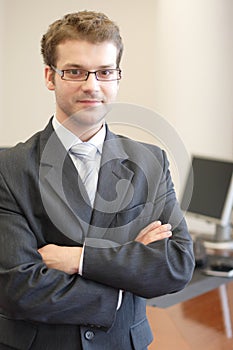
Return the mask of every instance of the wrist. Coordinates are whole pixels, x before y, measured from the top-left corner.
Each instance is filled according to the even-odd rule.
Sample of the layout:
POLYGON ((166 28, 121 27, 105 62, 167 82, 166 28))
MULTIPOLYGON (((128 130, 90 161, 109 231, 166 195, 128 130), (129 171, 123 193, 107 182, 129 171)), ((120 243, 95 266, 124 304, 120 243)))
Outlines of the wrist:
POLYGON ((70 256, 70 260, 71 264, 70 268, 73 274, 75 274, 79 273, 80 257, 81 257, 82 249, 81 247, 73 247, 69 247, 68 253, 70 256), (71 250, 69 249, 71 248, 71 250))

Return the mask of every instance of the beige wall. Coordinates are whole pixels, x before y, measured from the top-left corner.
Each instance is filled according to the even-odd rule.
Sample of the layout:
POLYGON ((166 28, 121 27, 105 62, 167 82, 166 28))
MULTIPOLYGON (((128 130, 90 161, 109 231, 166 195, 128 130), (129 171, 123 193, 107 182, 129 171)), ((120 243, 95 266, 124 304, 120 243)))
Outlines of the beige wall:
POLYGON ((155 66, 155 103, 157 110, 163 114, 177 129, 182 137, 185 144, 192 152, 231 159, 233 158, 233 71, 233 23, 232 19, 233 9, 233 0, 228 0, 162 0, 156 2, 155 13, 155 19, 156 25, 154 39, 156 53, 155 66))
MULTIPOLYGON (((0 145, 11 145, 26 138, 43 127, 54 110, 54 99, 52 93, 46 90, 43 79, 43 66, 40 54, 40 39, 50 23, 67 12, 83 9, 93 9, 105 12, 120 25, 125 45, 125 49, 122 66, 124 73, 118 101, 142 106, 153 110, 164 116, 179 134, 188 152, 229 159, 233 156, 232 134, 233 128, 233 105, 232 101, 233 85, 233 23, 232 19, 233 7, 233 0, 169 0, 123 1, 59 0, 0 0, 0 48, 1 52, 0 65, 0 112, 0 145), (139 67, 145 74, 139 74, 139 67)), ((135 137, 140 137, 135 129, 133 133, 135 137)))

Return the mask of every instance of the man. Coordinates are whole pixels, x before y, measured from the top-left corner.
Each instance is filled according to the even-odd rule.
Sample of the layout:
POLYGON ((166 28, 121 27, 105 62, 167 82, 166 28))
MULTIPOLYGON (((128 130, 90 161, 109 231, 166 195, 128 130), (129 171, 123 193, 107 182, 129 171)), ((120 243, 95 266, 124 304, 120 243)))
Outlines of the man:
POLYGON ((29 140, 1 153, 0 158, 0 284, 0 349, 37 350, 75 350, 79 349, 112 350, 146 349, 153 339, 146 317, 146 299, 180 290, 190 281, 194 266, 192 243, 176 199, 165 154, 158 147, 139 143, 111 133, 104 119, 116 97, 121 76, 120 63, 123 47, 118 27, 103 14, 84 11, 65 16, 51 25, 42 40, 42 52, 45 64, 45 77, 47 88, 55 92, 56 112, 44 130, 32 136, 29 140), (91 168, 87 164, 88 155, 79 154, 84 145, 95 150, 91 168), (87 170, 90 181, 88 185, 87 170))

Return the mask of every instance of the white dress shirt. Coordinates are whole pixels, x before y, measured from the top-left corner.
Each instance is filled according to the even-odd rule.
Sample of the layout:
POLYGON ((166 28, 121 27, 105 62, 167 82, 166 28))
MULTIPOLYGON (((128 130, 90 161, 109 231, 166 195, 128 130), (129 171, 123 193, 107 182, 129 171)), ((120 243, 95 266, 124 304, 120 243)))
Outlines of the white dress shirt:
MULTIPOLYGON (((52 120, 52 124, 55 131, 58 137, 67 151, 68 153, 70 149, 70 148, 75 145, 83 142, 78 137, 69 130, 62 125, 57 119, 55 115, 52 120)), ((106 133, 106 125, 104 124, 102 128, 89 140, 88 139, 88 143, 95 145, 98 150, 96 154, 96 164, 99 171, 100 166, 103 144, 105 139, 106 133)), ((81 255, 80 259, 79 268, 79 274, 82 275, 83 265, 83 261, 85 246, 85 242, 84 244, 81 255)), ((77 157, 70 152, 69 154, 74 164, 78 171, 79 163, 78 161, 77 163, 77 157)), ((123 291, 119 290, 119 297, 118 301, 117 310, 120 308, 122 300, 122 292, 123 291)))
MULTIPOLYGON (((58 137, 64 146, 67 151, 68 152, 72 146, 82 142, 79 137, 66 128, 57 120, 55 116, 54 116, 52 120, 52 124, 55 131, 58 137)), ((98 150, 96 160, 99 170, 101 158, 103 145, 106 133, 106 127, 104 124, 103 127, 86 143, 89 143, 95 146, 98 150)), ((77 161, 76 157, 70 153, 71 158, 76 166, 78 164, 77 161)))

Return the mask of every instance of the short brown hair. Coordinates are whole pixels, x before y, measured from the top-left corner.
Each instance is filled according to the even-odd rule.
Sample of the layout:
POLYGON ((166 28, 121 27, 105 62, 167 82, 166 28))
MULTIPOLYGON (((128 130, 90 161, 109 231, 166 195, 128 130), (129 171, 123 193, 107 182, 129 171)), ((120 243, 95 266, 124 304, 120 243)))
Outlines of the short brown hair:
POLYGON ((108 18, 105 14, 92 11, 81 11, 76 13, 66 14, 63 18, 56 21, 50 25, 47 32, 43 36, 41 42, 41 51, 45 64, 51 66, 51 65, 56 66, 57 56, 57 51, 56 49, 58 45, 66 40, 85 40, 94 43, 100 43, 106 41, 112 42, 116 47, 118 52, 117 57, 117 67, 119 67, 123 50, 123 45, 118 26, 108 18))

